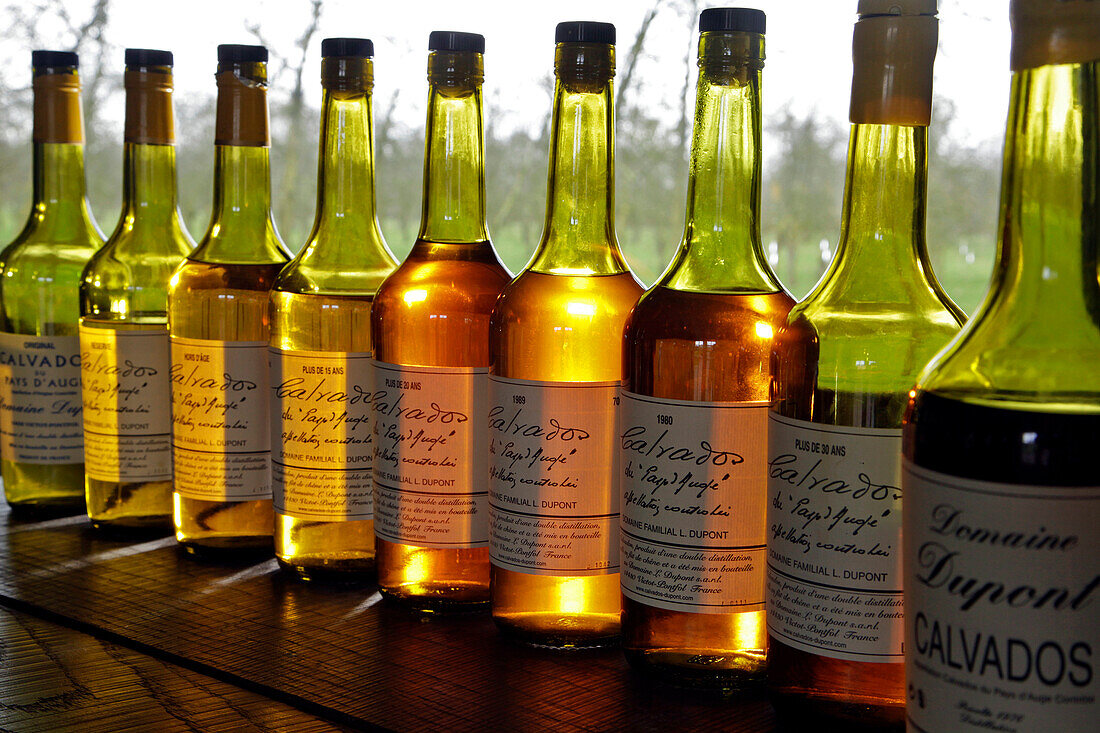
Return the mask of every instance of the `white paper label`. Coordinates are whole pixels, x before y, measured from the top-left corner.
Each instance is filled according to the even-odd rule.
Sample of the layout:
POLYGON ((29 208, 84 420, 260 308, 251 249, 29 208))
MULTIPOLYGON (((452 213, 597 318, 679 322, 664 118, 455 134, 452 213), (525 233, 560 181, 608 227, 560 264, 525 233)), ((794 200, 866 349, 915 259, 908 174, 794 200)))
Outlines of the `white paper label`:
POLYGON ((912 729, 923 731, 1004 731, 1008 733, 1094 732, 1100 717, 1100 677, 1097 669, 1100 629, 1100 487, 1054 487, 992 483, 961 479, 920 468, 905 460, 903 468, 904 509, 907 712, 912 729))
POLYGON ((271 348, 270 353, 272 476, 273 505, 276 512, 301 519, 319 521, 370 520, 373 509, 371 474, 373 439, 370 422, 370 401, 372 386, 371 354, 315 351, 294 351, 271 348))
POLYGON ((583 576, 619 573, 618 451, 616 443, 618 382, 543 382, 490 377, 489 399, 490 559, 498 567, 523 573, 556 576, 583 576))
POLYGON ((123 330, 80 325, 85 471, 90 478, 111 482, 167 481, 172 479, 170 357, 170 348, 167 327, 136 330, 123 330))
POLYGON ((651 607, 694 613, 729 613, 759 610, 764 608, 766 427, 768 402, 731 403, 697 402, 656 398, 623 391, 620 422, 622 589, 625 596, 651 607))
POLYGON ((0 332, 0 456, 9 461, 36 464, 78 464, 83 462, 82 410, 80 378, 80 349, 78 336, 38 336, 0 332))
POLYGON ((485 423, 488 368, 404 366, 375 361, 373 412, 375 439, 375 532, 378 537, 393 542, 431 548, 474 548, 488 545, 488 502, 485 423))
POLYGON ((769 421, 768 503, 768 632, 792 647, 818 655, 860 662, 901 663, 904 628, 901 570, 901 503, 900 474, 901 430, 829 426, 772 414, 769 421))
POLYGON ((172 386, 174 475, 175 491, 185 497, 210 501, 238 501, 271 499, 268 346, 265 342, 221 341, 173 337, 171 341, 171 376, 172 386))

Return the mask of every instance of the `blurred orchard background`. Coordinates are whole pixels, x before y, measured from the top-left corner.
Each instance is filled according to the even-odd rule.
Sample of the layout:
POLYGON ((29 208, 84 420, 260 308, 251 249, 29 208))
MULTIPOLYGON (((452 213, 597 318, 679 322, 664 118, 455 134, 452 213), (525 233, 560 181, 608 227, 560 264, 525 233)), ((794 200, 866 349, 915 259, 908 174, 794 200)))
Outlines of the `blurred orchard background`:
MULTIPOLYGON (((180 3, 154 3, 141 0, 23 0, 0 8, 0 241, 13 239, 25 219, 30 199, 30 49, 76 50, 80 54, 87 139, 87 182, 95 216, 106 233, 114 227, 120 206, 124 47, 172 49, 176 56, 176 106, 181 210, 196 241, 208 225, 212 188, 215 47, 219 43, 261 43, 269 47, 274 212, 279 230, 293 252, 301 248, 313 218, 320 99, 319 58, 322 38, 349 35, 373 38, 376 48, 375 129, 380 217, 390 249, 403 258, 415 238, 420 214, 427 33, 433 29, 476 31, 487 36, 485 97, 488 218, 495 245, 513 272, 524 266, 539 238, 545 202, 554 24, 560 20, 593 19, 617 25, 617 231, 625 254, 641 280, 650 285, 666 266, 681 237, 696 77, 695 56, 698 12, 719 3, 696 0, 560 0, 554 3, 424 0, 400 3, 350 0, 190 0, 180 3)), ((763 241, 768 257, 786 286, 797 298, 808 292, 827 266, 838 240, 848 134, 847 110, 851 75, 851 31, 857 0, 746 0, 768 13, 767 56, 763 79, 764 131, 763 241)), ((928 240, 936 272, 959 305, 971 313, 985 292, 994 252, 1001 149, 1009 86, 1007 2, 1000 0, 940 0, 940 34, 929 156, 928 240)))

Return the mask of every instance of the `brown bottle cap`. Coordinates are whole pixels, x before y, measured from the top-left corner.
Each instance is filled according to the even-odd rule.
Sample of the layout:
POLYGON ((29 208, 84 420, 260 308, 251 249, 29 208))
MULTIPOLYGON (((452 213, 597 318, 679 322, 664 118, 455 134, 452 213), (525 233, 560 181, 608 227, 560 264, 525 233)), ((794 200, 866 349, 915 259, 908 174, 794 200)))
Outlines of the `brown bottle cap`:
POLYGON ((850 122, 858 124, 888 124, 914 126, 928 126, 931 116, 933 64, 938 41, 938 26, 936 0, 859 0, 859 18, 855 25, 853 37, 853 76, 850 110, 850 122))
POLYGON ((1049 65, 1092 62, 1100 58, 1100 3, 1093 0, 1012 0, 1010 14, 1012 29, 1011 69, 1015 71, 1049 65))
MULTIPOLYGON (((51 62, 43 66, 36 65, 33 75, 33 125, 32 140, 37 143, 84 143, 80 98, 80 83, 75 60, 76 54, 63 54, 74 58, 73 64, 55 65, 51 62)), ((34 59, 42 65, 45 54, 62 55, 58 52, 35 52, 34 59)))
POLYGON ((267 51, 263 47, 221 45, 219 49, 219 64, 216 79, 218 90, 215 129, 215 145, 224 145, 266 147, 270 145, 269 120, 266 93, 267 88, 266 65, 267 51))
POLYGON ((124 75, 124 85, 126 93, 125 142, 139 144, 174 144, 174 126, 171 97, 173 89, 172 72, 148 67, 138 69, 128 68, 124 75))

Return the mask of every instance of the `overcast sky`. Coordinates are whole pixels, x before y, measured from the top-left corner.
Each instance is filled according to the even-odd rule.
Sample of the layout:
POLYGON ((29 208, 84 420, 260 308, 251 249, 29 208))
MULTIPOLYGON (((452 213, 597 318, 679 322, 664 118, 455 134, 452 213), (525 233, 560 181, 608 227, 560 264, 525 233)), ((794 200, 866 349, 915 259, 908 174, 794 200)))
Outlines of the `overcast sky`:
MULTIPOLYGON (((395 90, 400 90, 397 118, 411 126, 423 125, 427 35, 433 29, 475 31, 487 36, 485 96, 503 112, 489 125, 537 127, 549 112, 549 101, 542 82, 552 70, 554 25, 559 21, 584 19, 614 22, 618 31, 621 73, 626 53, 654 0, 557 0, 553 3, 498 0, 325 0, 321 23, 306 72, 313 105, 319 103, 319 39, 332 36, 364 36, 375 40, 376 101, 389 100, 395 90)), ((194 93, 212 94, 216 44, 256 42, 245 28, 259 22, 274 55, 293 55, 295 42, 309 18, 307 0, 192 0, 169 4, 139 0, 113 0, 108 37, 118 48, 120 68, 124 46, 164 48, 175 52, 178 97, 194 93)), ((789 105, 797 114, 814 110, 845 125, 850 91, 852 26, 856 16, 856 0, 754 0, 743 4, 765 10, 768 16, 764 93, 765 115, 789 105)), ((1006 0, 940 0, 940 46, 935 69, 935 95, 952 101, 957 111, 956 139, 969 144, 998 140, 1003 134, 1007 107, 1009 30, 1006 0)), ((683 10, 687 0, 663 0, 646 41, 645 56, 637 72, 641 92, 654 110, 676 120, 684 72, 683 59, 694 33, 683 10)), ((77 20, 86 16, 92 0, 66 0, 66 5, 77 20)), ((8 46, 2 54, 18 67, 24 50, 8 46)), ((274 80, 285 89, 292 82, 285 75, 274 80)))

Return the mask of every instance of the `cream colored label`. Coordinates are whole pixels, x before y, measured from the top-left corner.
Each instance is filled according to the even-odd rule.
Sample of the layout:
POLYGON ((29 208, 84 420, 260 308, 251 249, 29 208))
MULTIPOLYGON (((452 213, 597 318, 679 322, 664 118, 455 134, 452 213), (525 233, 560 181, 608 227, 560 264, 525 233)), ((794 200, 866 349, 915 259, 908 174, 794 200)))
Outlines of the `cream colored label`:
POLYGON ((622 590, 626 596, 647 606, 696 613, 727 613, 760 610, 764 608, 766 427, 768 402, 733 403, 696 402, 655 398, 623 391, 620 422, 622 590))
POLYGON ((543 382, 490 377, 489 397, 490 556, 493 565, 523 573, 556 576, 583 576, 619 573, 618 451, 616 444, 618 382, 543 382))
POLYGON ((82 410, 80 378, 80 349, 78 336, 37 336, 0 332, 0 456, 9 461, 36 464, 78 464, 83 462, 82 410))
POLYGON ((913 731, 1003 731, 1010 733, 1093 732, 1100 717, 1100 678, 1097 667, 1100 648, 1100 487, 1062 487, 1004 484, 961 479, 920 468, 907 461, 903 462, 906 679, 908 689, 907 714, 913 731))
POLYGON ((272 477, 274 511, 302 519, 326 521, 370 520, 373 509, 371 474, 373 439, 370 423, 370 404, 372 384, 371 354, 312 351, 291 351, 272 348, 270 352, 272 477))
POLYGON ((85 471, 90 478, 112 482, 164 481, 172 479, 170 380, 169 375, 170 348, 167 327, 144 330, 120 330, 80 325, 85 471))
POLYGON ((769 422, 768 507, 768 631, 789 646, 818 655, 854 661, 900 663, 902 659, 903 624, 901 566, 901 430, 828 426, 772 415, 769 422))
POLYGON ((375 361, 373 412, 375 439, 374 483, 376 494, 375 532, 378 537, 392 542, 432 548, 483 548, 488 542, 487 478, 485 422, 488 368, 404 366, 375 361))
POLYGON ((268 349, 267 342, 219 341, 173 337, 171 341, 171 365, 175 491, 184 497, 212 501, 245 501, 271 498, 268 349))

